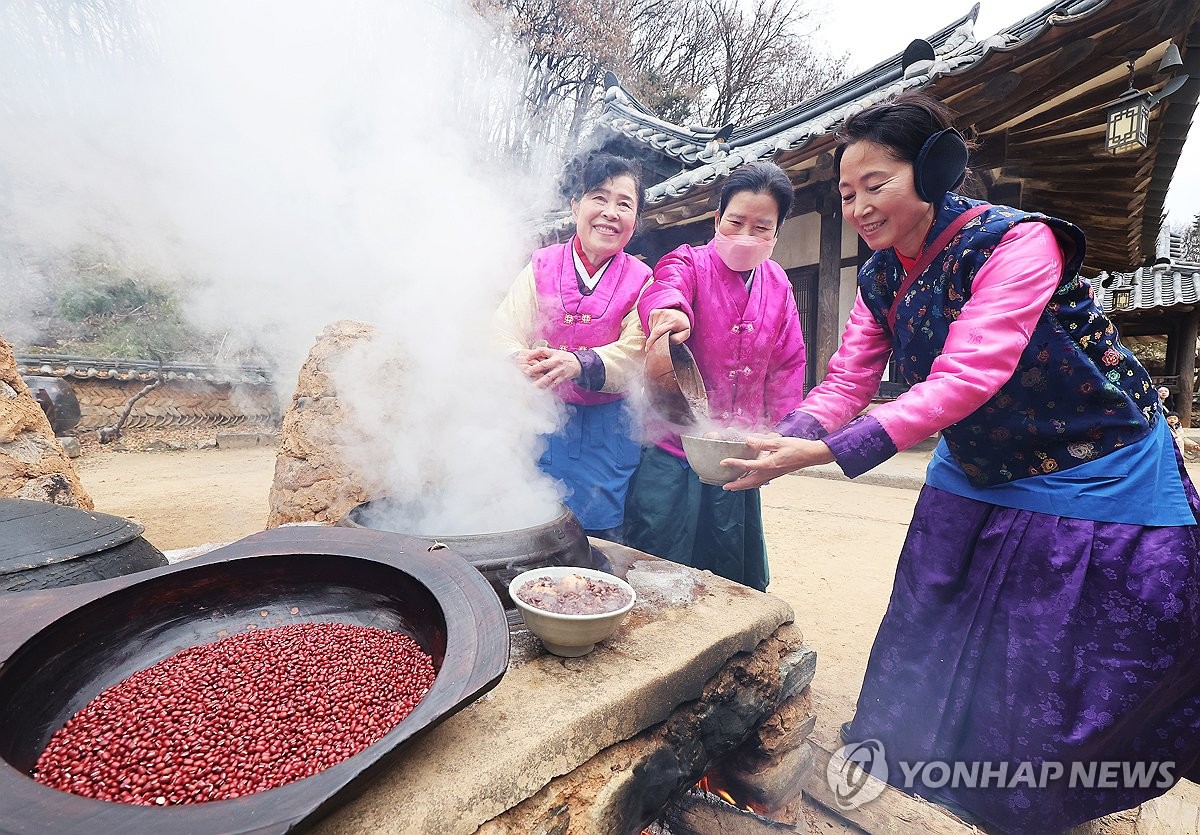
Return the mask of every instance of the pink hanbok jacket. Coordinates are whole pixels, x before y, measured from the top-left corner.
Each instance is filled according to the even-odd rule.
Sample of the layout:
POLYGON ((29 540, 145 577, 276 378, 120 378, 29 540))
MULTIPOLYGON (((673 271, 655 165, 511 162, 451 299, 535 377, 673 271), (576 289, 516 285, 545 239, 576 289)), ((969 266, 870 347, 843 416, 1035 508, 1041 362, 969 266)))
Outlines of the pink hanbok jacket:
POLYGON ((830 360, 826 379, 812 390, 798 411, 779 426, 781 433, 803 437, 822 437, 845 470, 843 458, 864 447, 882 450, 869 462, 869 468, 968 415, 985 404, 1013 374, 1018 361, 1062 274, 1063 256, 1052 230, 1042 223, 1022 223, 1010 230, 973 280, 972 298, 965 304, 929 377, 894 400, 874 408, 865 419, 853 422, 877 390, 892 350, 892 341, 858 296, 843 334, 841 347, 830 360))
MULTIPOLYGON (((700 248, 684 245, 664 256, 655 268, 653 278, 637 305, 646 332, 651 311, 663 308, 678 308, 689 318, 692 330, 688 343, 705 383, 711 419, 721 426, 766 431, 799 405, 803 397, 805 350, 793 289, 783 269, 771 260, 757 267, 748 293, 743 275, 728 269, 711 244, 700 248)), ((683 459, 684 455, 678 436, 653 426, 649 428, 661 448, 683 459)))

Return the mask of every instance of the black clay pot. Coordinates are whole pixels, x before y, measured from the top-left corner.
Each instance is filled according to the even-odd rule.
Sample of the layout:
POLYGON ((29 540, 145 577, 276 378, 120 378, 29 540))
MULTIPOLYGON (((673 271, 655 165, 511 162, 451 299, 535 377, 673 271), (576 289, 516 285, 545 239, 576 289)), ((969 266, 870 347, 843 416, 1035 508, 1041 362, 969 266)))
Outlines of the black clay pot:
POLYGON ((24 376, 24 380, 30 389, 32 395, 42 408, 46 415, 56 436, 62 436, 76 428, 81 418, 81 407, 74 389, 67 381, 60 378, 41 376, 24 376))
MULTIPOLYGON (((453 550, 484 575, 506 607, 513 608, 507 589, 510 581, 523 571, 550 566, 573 566, 609 570, 608 562, 601 552, 591 547, 579 521, 567 507, 561 506, 561 513, 550 521, 522 529, 465 535, 436 536, 428 534, 415 534, 401 530, 392 531, 428 540, 430 551, 442 546, 453 550)), ((385 515, 390 500, 383 498, 361 504, 352 509, 339 521, 338 526, 369 529, 372 520, 385 515)))

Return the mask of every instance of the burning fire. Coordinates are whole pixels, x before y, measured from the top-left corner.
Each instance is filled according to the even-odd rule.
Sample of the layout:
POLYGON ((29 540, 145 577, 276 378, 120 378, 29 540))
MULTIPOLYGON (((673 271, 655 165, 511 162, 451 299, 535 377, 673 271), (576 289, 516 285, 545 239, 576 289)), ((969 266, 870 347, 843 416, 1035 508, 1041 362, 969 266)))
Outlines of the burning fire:
POLYGON ((714 772, 708 772, 694 785, 697 790, 713 795, 732 806, 739 809, 761 815, 766 812, 765 808, 759 806, 748 801, 740 801, 730 792, 730 787, 722 782, 719 775, 714 772))

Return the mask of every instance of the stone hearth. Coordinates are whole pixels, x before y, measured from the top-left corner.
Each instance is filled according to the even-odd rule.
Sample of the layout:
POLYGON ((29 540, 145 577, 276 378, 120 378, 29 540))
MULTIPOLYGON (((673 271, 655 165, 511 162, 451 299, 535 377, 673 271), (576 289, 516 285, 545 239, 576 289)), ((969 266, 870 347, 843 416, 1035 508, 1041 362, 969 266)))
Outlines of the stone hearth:
POLYGON ((745 745, 730 760, 744 771, 786 755, 807 736, 807 688, 815 667, 815 655, 803 644, 789 605, 781 600, 720 578, 606 542, 593 541, 640 594, 638 603, 619 632, 583 658, 567 659, 549 655, 519 623, 513 628, 510 668, 496 689, 413 743, 358 796, 315 825, 314 831, 328 835, 397 832, 479 833, 485 835, 608 833, 637 832, 654 821, 671 800, 698 780, 714 761, 745 745))

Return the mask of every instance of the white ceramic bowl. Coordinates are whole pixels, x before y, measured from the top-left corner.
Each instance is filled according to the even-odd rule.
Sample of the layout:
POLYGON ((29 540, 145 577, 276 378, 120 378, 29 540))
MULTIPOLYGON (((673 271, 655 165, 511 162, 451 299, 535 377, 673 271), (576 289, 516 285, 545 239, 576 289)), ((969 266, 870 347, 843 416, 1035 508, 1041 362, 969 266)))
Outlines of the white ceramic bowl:
POLYGON ((759 453, 742 441, 720 440, 685 434, 681 436, 682 445, 689 464, 703 483, 713 485, 723 485, 740 477, 744 472, 741 468, 721 466, 722 459, 731 458, 750 460, 757 458, 759 453))
POLYGON ((625 619, 636 601, 636 592, 626 581, 602 571, 569 566, 555 566, 530 570, 517 575, 509 584, 509 594, 520 612, 527 627, 538 637, 549 652, 563 657, 577 657, 590 652, 596 643, 610 637, 625 619), (625 590, 630 596, 629 603, 616 610, 599 614, 559 614, 538 609, 520 599, 517 592, 525 583, 540 577, 557 578, 575 573, 590 579, 608 582, 625 590))

